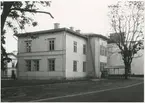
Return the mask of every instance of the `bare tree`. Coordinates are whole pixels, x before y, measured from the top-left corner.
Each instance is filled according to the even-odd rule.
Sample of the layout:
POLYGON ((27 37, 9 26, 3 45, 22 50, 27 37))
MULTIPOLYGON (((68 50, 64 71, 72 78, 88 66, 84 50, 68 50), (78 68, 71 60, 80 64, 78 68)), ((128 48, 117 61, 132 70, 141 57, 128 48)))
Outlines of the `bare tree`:
POLYGON ((50 12, 42 11, 40 11, 41 6, 42 7, 46 7, 50 6, 50 2, 52 1, 1 1, 1 11, 2 9, 1 18, 1 43, 2 41, 1 49, 2 47, 1 52, 1 63, 2 65, 1 69, 4 70, 5 68, 4 69, 5 64, 4 61, 8 59, 9 61, 9 59, 6 52, 5 48, 2 46, 5 44, 5 40, 4 33, 7 32, 6 27, 9 28, 11 28, 15 34, 18 33, 18 30, 25 30, 25 26, 27 25, 32 26, 30 25, 35 26, 37 26, 37 21, 34 20, 33 15, 37 13, 42 13, 50 15, 51 18, 54 18, 51 14, 50 12))
POLYGON ((128 77, 128 74, 131 69, 131 64, 135 54, 141 49, 143 48, 143 39, 144 39, 143 35, 143 31, 144 15, 143 16, 144 8, 144 2, 142 1, 129 1, 121 2, 121 1, 114 5, 110 5, 109 7, 110 11, 109 13, 110 21, 113 33, 111 34, 110 35, 110 42, 112 42, 116 44, 120 50, 120 53, 124 62, 125 68, 125 79, 129 78, 128 77))
POLYGON ((13 32, 17 32, 18 27, 14 26, 17 25, 12 22, 15 21, 16 21, 19 26, 20 29, 24 29, 26 24, 32 25, 34 26, 38 25, 37 24, 36 20, 35 22, 32 16, 31 18, 29 14, 28 16, 28 13, 34 15, 36 13, 42 13, 50 15, 51 19, 52 18, 54 17, 48 12, 38 10, 42 7, 45 7, 50 6, 50 1, 4 1, 2 2, 1 3, 2 14, 1 17, 1 28, 3 32, 5 26, 12 28, 15 31, 13 32))

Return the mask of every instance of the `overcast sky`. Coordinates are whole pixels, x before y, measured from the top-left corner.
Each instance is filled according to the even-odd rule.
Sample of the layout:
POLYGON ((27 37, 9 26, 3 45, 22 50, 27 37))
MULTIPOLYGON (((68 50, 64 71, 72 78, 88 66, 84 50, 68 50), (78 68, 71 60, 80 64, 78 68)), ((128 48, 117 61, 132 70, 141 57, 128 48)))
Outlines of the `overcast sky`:
MULTIPOLYGON (((113 4, 114 4, 118 1, 116 0, 76 0, 52 0, 51 7, 49 7, 45 8, 45 11, 49 11, 54 17, 54 19, 51 19, 49 15, 43 14, 36 14, 38 15, 33 18, 37 20, 39 25, 37 27, 33 28, 34 27, 29 27, 25 29, 26 32, 33 31, 46 30, 51 29, 53 28, 53 24, 57 22, 58 23, 60 23, 60 27, 65 27, 70 28, 68 27, 72 26, 76 29, 80 29, 82 33, 94 33, 99 34, 106 35, 110 32, 109 27, 109 23, 107 14, 108 12, 108 5, 113 4)), ((11 52, 15 50, 17 50, 17 41, 12 37, 13 33, 9 30, 10 31, 6 33, 6 48, 7 52, 11 52)), ((24 32, 23 30, 22 32, 24 32)))

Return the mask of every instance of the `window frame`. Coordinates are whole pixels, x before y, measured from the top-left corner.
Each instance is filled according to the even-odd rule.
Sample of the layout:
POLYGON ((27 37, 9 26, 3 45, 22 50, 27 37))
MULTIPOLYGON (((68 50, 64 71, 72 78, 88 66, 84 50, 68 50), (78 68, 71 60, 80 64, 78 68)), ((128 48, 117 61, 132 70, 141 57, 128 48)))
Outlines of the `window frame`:
POLYGON ((29 41, 25 41, 26 45, 25 43, 26 47, 26 52, 29 52, 27 53, 31 52, 32 44, 32 40, 27 40, 29 41))
POLYGON ((55 38, 49 38, 48 41, 48 46, 49 44, 48 49, 50 51, 54 51, 55 49, 55 38))
POLYGON ((77 53, 77 42, 75 40, 73 43, 74 47, 73 45, 74 50, 73 51, 77 53))
POLYGON ((105 56, 107 56, 108 49, 106 47, 105 50, 105 56))
POLYGON ((83 54, 86 54, 86 44, 83 44, 83 54))
POLYGON ((33 62, 30 60, 24 60, 26 61, 26 65, 27 71, 32 71, 31 66, 33 65, 31 63, 33 62))
POLYGON ((77 72, 77 61, 75 60, 73 60, 73 72, 77 72))
POLYGON ((55 58, 50 58, 52 59, 48 59, 48 70, 51 71, 55 71, 55 58))
POLYGON ((86 61, 83 61, 83 72, 86 72, 86 61))
POLYGON ((105 46, 101 45, 100 46, 100 55, 103 56, 107 56, 107 48, 105 46))
POLYGON ((34 64, 33 63, 34 69, 34 71, 39 71, 40 69, 40 60, 33 60, 34 64))
POLYGON ((100 45, 100 55, 102 56, 103 55, 102 50, 102 45, 100 45))
POLYGON ((107 65, 107 63, 101 62, 100 63, 100 71, 103 71, 105 66, 107 65))

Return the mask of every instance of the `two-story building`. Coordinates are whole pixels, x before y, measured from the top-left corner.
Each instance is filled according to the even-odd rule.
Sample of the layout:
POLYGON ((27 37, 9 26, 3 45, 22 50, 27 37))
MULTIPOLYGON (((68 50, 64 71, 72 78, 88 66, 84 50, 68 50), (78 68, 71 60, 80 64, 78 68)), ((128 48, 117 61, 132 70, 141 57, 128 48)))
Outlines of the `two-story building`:
POLYGON ((70 29, 64 28, 59 28, 59 24, 57 22, 54 27, 54 29, 42 31, 31 32, 27 33, 15 34, 18 38, 18 78, 23 79, 40 79, 61 78, 77 78, 89 76, 94 76, 100 78, 101 74, 101 70, 104 65, 106 65, 107 61, 107 38, 104 36, 97 34, 88 33, 90 34, 81 34, 79 30, 75 31, 71 28, 70 29))

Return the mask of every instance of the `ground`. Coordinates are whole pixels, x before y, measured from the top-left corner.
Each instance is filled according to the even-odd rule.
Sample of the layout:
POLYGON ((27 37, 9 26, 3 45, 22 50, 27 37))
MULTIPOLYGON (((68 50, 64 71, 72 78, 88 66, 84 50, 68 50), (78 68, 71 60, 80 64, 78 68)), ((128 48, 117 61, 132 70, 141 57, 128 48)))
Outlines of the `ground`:
POLYGON ((60 102, 58 101, 67 102, 76 102, 81 101, 85 102, 85 101, 89 102, 94 101, 96 102, 101 101, 105 102, 106 101, 111 101, 109 102, 118 101, 128 101, 133 102, 131 101, 138 102, 143 102, 143 78, 141 79, 137 79, 134 78, 126 80, 124 79, 115 79, 91 80, 87 80, 70 82, 70 81, 60 83, 53 83, 46 81, 36 82, 35 80, 33 81, 24 81, 24 84, 23 81, 18 85, 16 82, 19 82, 21 81, 2 81, 2 91, 1 89, 2 97, 2 101, 9 102, 7 101, 18 102, 37 101, 55 101, 60 102), (8 83, 6 82, 9 82, 9 86, 8 87, 8 83), (15 83, 16 84, 12 83, 13 82, 15 82, 15 83), (13 84, 10 85, 10 82, 11 83, 13 84), (35 87, 34 85, 35 83, 35 87))

